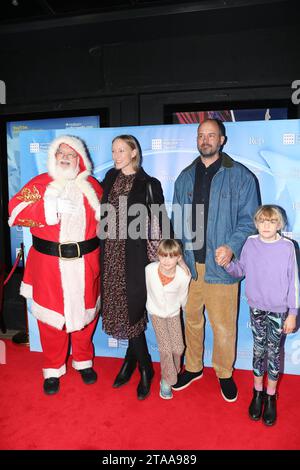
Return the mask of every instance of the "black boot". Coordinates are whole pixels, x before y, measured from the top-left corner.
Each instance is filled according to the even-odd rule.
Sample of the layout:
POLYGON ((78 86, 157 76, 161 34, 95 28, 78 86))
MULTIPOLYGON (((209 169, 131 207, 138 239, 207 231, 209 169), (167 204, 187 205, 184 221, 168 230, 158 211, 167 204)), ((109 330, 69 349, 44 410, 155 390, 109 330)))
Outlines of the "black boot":
POLYGON ((253 390, 253 397, 249 407, 249 414, 250 418, 256 421, 260 419, 262 414, 263 403, 264 393, 263 391, 258 391, 254 389, 253 390))
POLYGON ((141 374, 141 378, 137 388, 137 396, 139 400, 143 400, 148 396, 150 392, 151 382, 154 375, 154 371, 152 366, 152 362, 146 366, 139 366, 140 374, 141 374))
POLYGON ((130 355, 126 355, 122 366, 113 384, 113 388, 118 388, 127 383, 130 379, 136 367, 137 363, 136 357, 131 354, 130 355))
POLYGON ((272 395, 268 395, 266 392, 264 399, 264 409, 262 418, 264 423, 268 426, 270 426, 274 425, 277 416, 276 409, 276 394, 272 395))
POLYGON ((43 387, 44 391, 47 395, 51 395, 55 394, 59 391, 60 381, 59 383, 59 378, 53 377, 51 377, 44 380, 44 382, 43 387))

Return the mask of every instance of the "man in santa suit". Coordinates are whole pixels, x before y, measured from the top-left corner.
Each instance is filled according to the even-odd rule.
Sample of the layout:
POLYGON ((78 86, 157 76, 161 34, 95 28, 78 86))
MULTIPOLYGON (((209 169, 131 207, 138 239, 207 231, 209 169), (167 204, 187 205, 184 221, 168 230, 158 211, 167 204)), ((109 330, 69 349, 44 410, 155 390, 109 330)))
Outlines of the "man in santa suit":
POLYGON ((32 299, 32 314, 37 318, 43 354, 44 391, 47 395, 57 393, 59 389, 59 379, 66 371, 66 362, 69 344, 71 338, 73 360, 71 365, 80 373, 84 383, 89 384, 96 382, 97 375, 93 368, 93 351, 92 336, 97 322, 100 303, 100 287, 99 242, 96 236, 96 227, 100 217, 100 201, 102 189, 98 181, 91 176, 91 162, 86 148, 82 140, 77 137, 67 135, 56 138, 50 145, 48 153, 48 173, 44 173, 32 179, 9 201, 9 225, 30 227, 33 243, 29 251, 20 292, 24 297, 32 299))

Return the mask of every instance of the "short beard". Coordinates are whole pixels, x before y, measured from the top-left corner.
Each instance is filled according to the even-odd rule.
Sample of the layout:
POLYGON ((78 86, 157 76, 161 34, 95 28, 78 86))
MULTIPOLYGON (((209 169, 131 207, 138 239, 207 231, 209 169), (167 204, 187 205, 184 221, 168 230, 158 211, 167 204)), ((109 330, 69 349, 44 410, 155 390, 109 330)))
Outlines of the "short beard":
POLYGON ((205 151, 205 153, 201 151, 200 146, 198 149, 201 156, 201 157, 206 158, 211 158, 219 154, 220 148, 219 146, 215 151, 205 151))
POLYGON ((79 168, 78 166, 75 168, 64 168, 58 165, 56 165, 55 172, 55 177, 58 179, 74 180, 77 176, 79 172, 79 168))

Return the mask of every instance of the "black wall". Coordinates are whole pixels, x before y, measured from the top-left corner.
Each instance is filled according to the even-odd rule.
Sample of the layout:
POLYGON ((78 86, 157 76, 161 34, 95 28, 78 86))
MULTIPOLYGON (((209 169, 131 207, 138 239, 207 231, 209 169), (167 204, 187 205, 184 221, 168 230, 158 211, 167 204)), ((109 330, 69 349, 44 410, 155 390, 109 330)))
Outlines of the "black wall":
MULTIPOLYGON (((105 107, 109 109, 109 125, 159 124, 163 122, 163 107, 165 103, 226 101, 291 99, 291 82, 300 77, 299 47, 297 17, 293 1, 275 1, 267 4, 230 8, 184 12, 178 8, 173 10, 147 9, 138 15, 131 12, 97 17, 58 20, 14 26, 8 25, 0 29, 0 78, 6 82, 7 92, 7 106, 1 106, 1 113, 51 111, 105 107)), ((242 0, 228 3, 243 4, 242 0)))

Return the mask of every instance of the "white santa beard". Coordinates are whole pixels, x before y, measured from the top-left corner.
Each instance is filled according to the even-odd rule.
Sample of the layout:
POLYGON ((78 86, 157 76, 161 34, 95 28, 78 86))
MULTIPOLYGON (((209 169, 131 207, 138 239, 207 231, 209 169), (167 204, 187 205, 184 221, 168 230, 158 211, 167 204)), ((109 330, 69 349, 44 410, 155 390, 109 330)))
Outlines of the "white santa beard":
POLYGON ((73 167, 64 167, 57 163, 55 169, 55 177, 59 179, 61 179, 72 180, 76 178, 79 172, 79 163, 75 168, 73 167))

